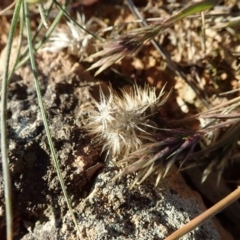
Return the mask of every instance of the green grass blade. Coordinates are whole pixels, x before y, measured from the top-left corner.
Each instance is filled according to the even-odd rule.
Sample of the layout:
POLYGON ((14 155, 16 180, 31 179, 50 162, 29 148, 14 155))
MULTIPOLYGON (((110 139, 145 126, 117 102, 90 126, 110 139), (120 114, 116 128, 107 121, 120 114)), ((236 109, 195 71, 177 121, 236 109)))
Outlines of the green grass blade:
POLYGON ((169 18, 164 22, 165 24, 168 23, 173 24, 173 23, 182 19, 190 15, 198 13, 211 8, 216 5, 219 1, 220 0, 207 0, 199 2, 198 2, 184 8, 177 13, 172 16, 169 18))
POLYGON ((67 7, 70 1, 71 0, 66 0, 64 5, 62 6, 62 10, 59 12, 54 21, 51 25, 42 39, 39 43, 35 45, 35 51, 37 51, 45 42, 49 37, 59 22, 61 18, 64 13, 63 10, 65 10, 67 7))
POLYGON ((80 25, 76 20, 72 18, 66 10, 55 0, 53 0, 58 7, 70 21, 71 21, 84 31, 95 38, 99 40, 100 40, 102 39, 93 33, 89 31, 85 28, 80 25))
MULTIPOLYGON (((10 78, 15 71, 17 69, 21 66, 29 59, 28 50, 28 46, 26 46, 26 47, 20 55, 20 48, 22 40, 23 34, 24 25, 22 19, 20 19, 20 29, 19 33, 20 37, 19 45, 20 45, 18 49, 19 49, 19 51, 17 55, 17 60, 14 65, 13 69, 10 70, 8 78, 10 78)), ((37 29, 34 34, 33 41, 35 40, 40 32, 41 28, 43 27, 43 23, 41 21, 37 29)), ((53 5, 53 1, 49 8, 47 13, 47 17, 49 15, 53 5)), ((56 22, 56 26, 57 24, 59 22, 56 22)))
MULTIPOLYGON (((42 21, 41 21, 38 26, 35 32, 34 33, 32 41, 33 43, 38 36, 43 26, 44 26, 42 21)), ((27 56, 28 54, 28 47, 27 45, 23 52, 21 56, 21 58, 23 58, 27 56)), ((46 17, 47 19, 52 9, 54 3, 52 0, 50 7, 49 5, 49 9, 47 11, 46 17)))
POLYGON ((4 183, 5 201, 6 216, 7 234, 7 240, 13 240, 13 225, 12 206, 11 183, 11 181, 8 160, 8 152, 7 129, 7 102, 8 88, 9 64, 13 39, 18 20, 22 2, 22 0, 18 0, 15 7, 12 20, 6 48, 6 58, 4 64, 3 76, 2 80, 1 109, 1 145, 2 163, 4 183))
MULTIPOLYGON (((44 36, 43 36, 42 40, 38 42, 35 46, 34 50, 37 51, 39 50, 42 45, 43 45, 50 36, 53 31, 59 22, 64 12, 60 11, 51 25, 48 29, 44 36)), ((24 64, 25 62, 29 60, 29 53, 27 56, 27 52, 24 52, 22 56, 22 58, 19 62, 16 68, 18 68, 24 64)), ((63 4, 62 9, 66 9, 70 1, 71 0, 66 0, 64 6, 63 4)), ((33 37, 36 38, 36 36, 33 37)), ((40 24, 42 24, 41 22, 40 24)))
POLYGON ((60 169, 56 154, 52 140, 49 128, 47 121, 47 118, 45 112, 41 94, 40 87, 38 79, 37 70, 34 56, 34 52, 35 52, 33 47, 31 33, 30 26, 30 22, 28 17, 29 15, 27 2, 24 2, 24 7, 25 15, 24 13, 25 18, 27 34, 29 50, 29 54, 31 63, 32 70, 33 72, 35 85, 38 99, 38 102, 42 116, 45 129, 48 141, 52 156, 53 160, 57 173, 63 193, 68 206, 69 211, 72 217, 77 230, 80 232, 77 223, 76 219, 74 215, 68 195, 66 189, 60 169))
MULTIPOLYGON (((20 17, 20 23, 19 36, 17 45, 16 50, 17 48, 16 52, 17 51, 16 57, 16 61, 15 61, 13 66, 12 69, 9 69, 8 81, 9 81, 12 75, 15 71, 18 63, 18 60, 20 56, 22 44, 24 27, 24 21, 22 17, 20 17)), ((23 7, 22 10, 21 14, 23 15, 23 7)))
MULTIPOLYGON (((21 49, 23 36, 24 24, 24 20, 23 22, 21 17, 20 19, 20 23, 19 36, 17 45, 16 50, 17 48, 16 53, 17 51, 16 57, 16 61, 15 61, 13 66, 11 70, 10 68, 8 71, 8 81, 10 80, 12 76, 16 69, 17 63, 18 65, 18 60, 20 56, 21 49)), ((1 98, 2 90, 2 89, 0 89, 0 96, 1 98)))

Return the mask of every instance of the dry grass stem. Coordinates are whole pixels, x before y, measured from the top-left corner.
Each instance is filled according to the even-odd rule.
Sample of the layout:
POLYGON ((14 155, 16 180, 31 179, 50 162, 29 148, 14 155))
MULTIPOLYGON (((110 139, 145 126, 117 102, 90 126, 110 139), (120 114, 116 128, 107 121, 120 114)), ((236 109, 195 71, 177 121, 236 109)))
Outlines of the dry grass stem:
POLYGON ((165 239, 166 240, 173 240, 181 238, 181 237, 190 232, 197 227, 198 227, 206 221, 214 216, 221 211, 240 198, 240 187, 237 188, 237 189, 220 201, 200 215, 188 223, 183 227, 172 234, 165 239))

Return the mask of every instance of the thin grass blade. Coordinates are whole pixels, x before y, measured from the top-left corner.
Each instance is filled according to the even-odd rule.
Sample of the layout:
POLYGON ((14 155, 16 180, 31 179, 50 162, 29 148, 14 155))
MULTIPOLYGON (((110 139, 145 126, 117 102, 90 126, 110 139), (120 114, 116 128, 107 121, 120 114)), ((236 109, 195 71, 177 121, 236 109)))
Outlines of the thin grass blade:
POLYGON ((4 183, 5 204, 6 214, 7 237, 8 240, 13 240, 13 225, 12 206, 11 183, 11 181, 8 160, 8 152, 7 129, 7 104, 8 88, 9 80, 8 82, 9 70, 9 64, 13 39, 17 24, 19 17, 20 9, 21 11, 22 0, 18 0, 16 4, 14 11, 12 20, 9 34, 7 43, 6 58, 4 65, 2 84, 1 105, 1 145, 2 163, 4 183))
POLYGON ((34 79, 39 105, 43 120, 44 126, 46 133, 53 160, 60 183, 64 196, 68 206, 69 211, 72 217, 78 233, 80 233, 80 231, 75 217, 72 209, 70 200, 67 193, 66 189, 60 169, 59 164, 57 159, 57 155, 55 151, 49 128, 47 121, 47 118, 45 112, 41 94, 40 87, 38 79, 37 70, 34 55, 34 50, 33 46, 32 41, 30 26, 30 22, 28 17, 29 15, 27 2, 24 2, 24 6, 25 14, 24 13, 27 31, 28 44, 29 48, 29 52, 32 70, 33 71, 34 79))

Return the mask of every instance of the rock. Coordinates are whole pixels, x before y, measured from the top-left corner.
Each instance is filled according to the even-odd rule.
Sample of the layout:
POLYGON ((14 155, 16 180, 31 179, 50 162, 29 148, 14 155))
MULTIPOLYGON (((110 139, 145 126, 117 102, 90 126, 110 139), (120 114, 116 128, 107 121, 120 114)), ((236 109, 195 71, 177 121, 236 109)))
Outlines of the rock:
MULTIPOLYGON (((176 174, 176 170, 172 170, 165 179, 161 181, 158 187, 154 187, 154 178, 131 190, 128 188, 131 184, 133 176, 128 176, 115 183, 110 183, 111 178, 115 175, 115 172, 108 168, 97 177, 95 185, 90 195, 83 201, 79 204, 78 209, 79 214, 77 216, 81 233, 80 239, 139 239, 164 239, 173 232, 181 227, 195 217, 200 214, 206 209, 200 196, 197 192, 191 190, 182 178, 180 174, 176 174)), ((223 232, 221 237, 218 229, 211 219, 204 224, 182 238, 183 239, 231 239, 230 235, 228 238, 223 236, 223 232)))

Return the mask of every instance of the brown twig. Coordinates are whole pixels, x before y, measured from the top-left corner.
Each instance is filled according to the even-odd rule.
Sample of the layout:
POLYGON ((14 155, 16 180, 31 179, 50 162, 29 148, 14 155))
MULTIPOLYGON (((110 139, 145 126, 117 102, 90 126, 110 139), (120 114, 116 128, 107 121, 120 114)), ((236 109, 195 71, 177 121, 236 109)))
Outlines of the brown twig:
POLYGON ((173 240, 178 239, 191 231, 197 227, 202 224, 207 220, 211 218, 221 211, 234 202, 240 198, 240 187, 238 186, 239 187, 223 199, 210 208, 200 215, 188 223, 183 227, 180 229, 176 231, 164 240, 173 240))

